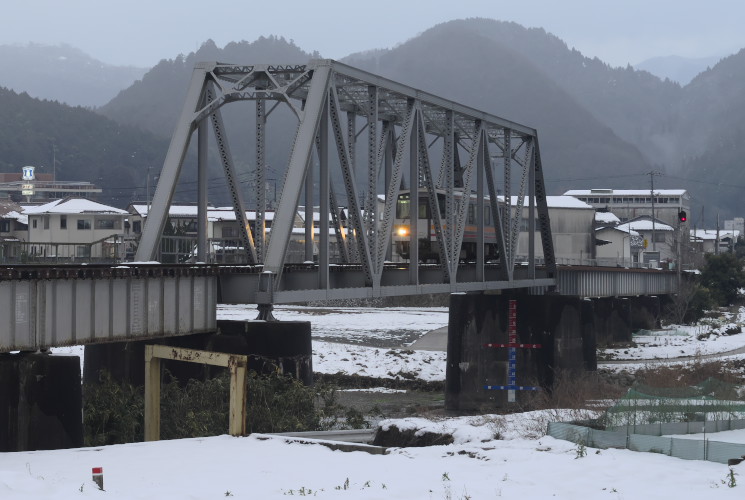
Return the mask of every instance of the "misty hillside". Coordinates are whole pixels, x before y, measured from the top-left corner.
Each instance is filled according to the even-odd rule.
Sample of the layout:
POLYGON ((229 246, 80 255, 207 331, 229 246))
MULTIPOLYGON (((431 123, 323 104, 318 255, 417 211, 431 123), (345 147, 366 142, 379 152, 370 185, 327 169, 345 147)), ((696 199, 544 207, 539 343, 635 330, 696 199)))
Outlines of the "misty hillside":
MULTIPOLYGON (((595 183, 602 182, 608 172, 644 172, 650 169, 636 148, 620 139, 606 124, 599 121, 569 93, 532 61, 515 49, 513 44, 484 35, 480 28, 481 20, 447 23, 431 29, 392 50, 371 55, 349 57, 345 62, 416 87, 538 129, 548 190, 558 192, 575 185, 578 179, 595 177, 595 183)), ((509 29, 516 25, 501 23, 509 29)))
POLYGON ((128 87, 146 72, 145 68, 113 66, 97 61, 79 50, 66 45, 56 46, 31 44, 22 46, 12 45, 0 45, 0 67, 5 68, 0 74, 0 87, 5 87, 19 92, 25 92, 34 97, 62 102, 73 106, 96 107, 107 103, 121 90, 128 87))
POLYGON ((306 53, 292 43, 277 37, 262 37, 253 42, 242 41, 228 44, 222 49, 218 48, 212 40, 205 42, 196 53, 190 53, 187 57, 180 56, 173 60, 163 60, 129 88, 123 91, 106 105, 99 109, 100 113, 119 122, 138 126, 158 135, 170 138, 183 104, 193 69, 197 62, 206 61, 237 62, 251 62, 255 63, 274 62, 304 64, 312 57, 319 55, 306 53))
MULTIPOLYGON (((441 25, 389 51, 378 51, 350 58, 346 62, 402 82, 537 128, 552 192, 575 186, 573 179, 588 177, 588 173, 597 171, 596 178, 603 179, 606 171, 618 172, 626 169, 640 174, 650 168, 636 148, 620 139, 607 125, 599 121, 571 95, 519 52, 479 32, 480 20, 441 25)), ((210 41, 195 54, 169 61, 163 61, 129 89, 121 93, 100 111, 115 120, 140 126, 165 136, 170 135, 181 108, 193 65, 199 60, 217 60, 229 62, 268 62, 285 63, 304 62, 313 56, 280 38, 269 38, 250 43, 231 44, 220 50, 210 41)))
MULTIPOLYGON (((694 208, 706 204, 707 214, 742 215, 739 201, 745 188, 745 172, 740 163, 745 156, 743 136, 745 132, 745 52, 728 57, 702 73, 685 86, 630 67, 614 68, 595 58, 591 60, 542 29, 527 29, 517 24, 484 19, 450 21, 434 27, 392 49, 370 51, 348 56, 343 62, 538 129, 549 193, 558 194, 569 188, 609 187, 618 188, 647 188, 651 169, 664 172, 655 184, 661 188, 686 188, 692 192, 694 208)), ((160 136, 167 145, 183 103, 194 63, 212 60, 241 63, 303 63, 319 54, 311 54, 280 37, 272 36, 251 42, 241 41, 220 48, 208 40, 197 52, 161 62, 97 111, 121 124, 132 125, 160 136)), ((245 140, 232 143, 238 169, 250 174, 252 158, 245 140)), ((288 134, 272 134, 271 140, 292 141, 295 123, 289 115, 279 119, 287 124, 288 134)), ((271 165, 284 165, 284 158, 269 158, 271 165)), ((237 119, 226 109, 225 122, 237 119)))
POLYGON ((143 199, 147 166, 162 165, 169 141, 131 127, 121 125, 98 114, 80 107, 71 107, 55 102, 34 99, 27 94, 20 94, 0 87, 0 172, 19 172, 24 165, 35 165, 39 173, 52 173, 53 149, 58 163, 55 172, 58 180, 82 180, 92 182, 104 188, 103 201, 124 208, 135 198, 143 199))

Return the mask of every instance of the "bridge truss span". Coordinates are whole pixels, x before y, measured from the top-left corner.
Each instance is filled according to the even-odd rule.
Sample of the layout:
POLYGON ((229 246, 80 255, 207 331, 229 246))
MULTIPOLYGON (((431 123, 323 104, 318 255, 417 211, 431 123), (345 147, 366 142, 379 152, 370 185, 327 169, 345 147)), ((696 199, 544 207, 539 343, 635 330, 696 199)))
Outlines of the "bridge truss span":
POLYGON ((195 67, 187 97, 167 154, 135 260, 153 260, 193 133, 197 132, 199 233, 196 260, 209 261, 206 227, 209 158, 219 158, 238 223, 243 259, 251 272, 222 273, 223 293, 231 289, 241 301, 263 304, 352 296, 368 297, 513 288, 551 287, 555 284, 556 270, 539 146, 536 130, 331 60, 315 60, 305 65, 239 65, 203 62, 195 67), (237 101, 254 107, 242 120, 254 130, 235 134, 230 127, 237 122, 222 118, 222 111, 237 101), (228 142, 234 137, 253 139, 250 160, 235 161, 228 142), (289 116, 295 121, 294 141, 281 151, 271 151, 273 134, 285 134, 289 116), (268 202, 266 186, 271 174, 282 181, 273 209, 271 227, 267 227, 268 202), (527 259, 518 256, 519 231, 528 232, 527 259), (217 154, 208 154, 210 124, 217 154), (250 175, 255 187, 246 189, 240 178, 250 175), (246 210, 255 210, 255 223, 248 223, 246 210), (408 199, 407 212, 400 205, 408 199))

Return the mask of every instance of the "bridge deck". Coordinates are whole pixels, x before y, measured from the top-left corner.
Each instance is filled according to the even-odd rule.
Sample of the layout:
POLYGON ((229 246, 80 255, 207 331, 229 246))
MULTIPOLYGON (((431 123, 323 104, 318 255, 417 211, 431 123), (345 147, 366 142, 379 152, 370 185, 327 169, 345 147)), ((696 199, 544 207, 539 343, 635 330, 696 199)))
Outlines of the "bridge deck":
POLYGON ((216 327, 217 271, 213 266, 178 266, 144 265, 101 266, 72 265, 56 267, 36 266, 18 266, 0 269, 0 302, 8 313, 0 317, 0 353, 19 350, 34 351, 47 347, 120 341, 214 331, 216 327))
MULTIPOLYGON (((0 269, 0 302, 9 313, 0 317, 0 352, 23 350, 34 351, 48 347, 165 337, 216 331, 216 302, 256 304, 263 272, 262 266, 236 266, 129 264, 114 267, 84 265, 48 266, 15 266, 0 269)), ((419 265, 419 283, 411 285, 407 264, 386 264, 381 287, 365 287, 362 266, 348 265, 331 266, 328 287, 319 287, 319 267, 316 263, 285 266, 282 280, 273 297, 273 303, 285 303, 354 298, 365 298, 432 293, 449 293, 527 288, 533 293, 542 293, 555 284, 558 294, 585 297, 607 297, 672 294, 677 291, 677 274, 667 271, 613 268, 559 267, 556 279, 548 278, 544 269, 516 268, 513 281, 500 280, 498 265, 487 265, 485 281, 476 281, 473 266, 461 265, 455 282, 442 284, 440 267, 436 265, 419 265)))

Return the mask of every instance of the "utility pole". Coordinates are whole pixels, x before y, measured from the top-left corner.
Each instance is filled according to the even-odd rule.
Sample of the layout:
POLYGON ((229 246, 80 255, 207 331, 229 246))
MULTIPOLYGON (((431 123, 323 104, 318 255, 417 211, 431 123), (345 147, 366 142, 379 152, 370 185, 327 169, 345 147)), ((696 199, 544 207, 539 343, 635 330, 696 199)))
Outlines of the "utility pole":
POLYGON ((650 175, 651 187, 650 192, 651 196, 652 218, 652 250, 656 252, 655 216, 655 204, 654 181, 654 177, 662 174, 656 171, 651 171, 647 174, 650 175))

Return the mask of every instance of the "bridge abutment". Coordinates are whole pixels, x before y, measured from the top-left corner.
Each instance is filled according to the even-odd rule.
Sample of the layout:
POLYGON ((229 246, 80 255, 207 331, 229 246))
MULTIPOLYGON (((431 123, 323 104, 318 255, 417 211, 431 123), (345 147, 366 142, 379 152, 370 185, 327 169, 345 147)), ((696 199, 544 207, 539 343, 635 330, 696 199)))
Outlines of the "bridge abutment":
POLYGON ((61 356, 38 353, 21 353, 0 355, 0 398, 0 451, 7 452, 83 447, 82 402, 80 359, 76 356, 61 356))

